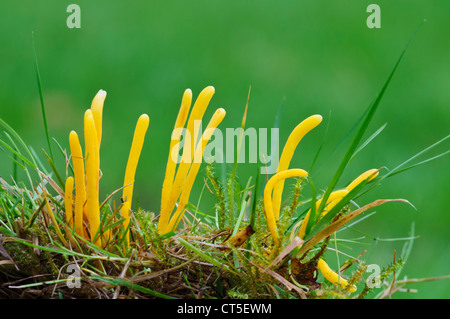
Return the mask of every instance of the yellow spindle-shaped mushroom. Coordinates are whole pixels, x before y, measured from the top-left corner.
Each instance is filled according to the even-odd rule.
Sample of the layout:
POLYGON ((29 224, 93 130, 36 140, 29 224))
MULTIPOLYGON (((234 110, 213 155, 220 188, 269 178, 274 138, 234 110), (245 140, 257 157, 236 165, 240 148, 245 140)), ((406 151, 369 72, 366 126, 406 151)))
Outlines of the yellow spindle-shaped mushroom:
POLYGON ((127 205, 123 205, 121 211, 121 216, 125 219, 124 223, 124 227, 128 228, 130 220, 129 213, 132 201, 133 192, 135 176, 137 166, 142 149, 145 137, 145 135, 149 125, 149 116, 146 114, 142 114, 138 120, 135 130, 127 164, 125 173, 123 193, 122 197, 127 205))
MULTIPOLYGON (((84 125, 86 168, 86 199, 87 211, 90 228, 90 237, 92 241, 99 231, 100 225, 99 194, 98 186, 99 178, 99 158, 98 137, 92 112, 90 109, 85 112, 84 125)), ((95 242, 96 245, 101 246, 101 237, 99 233, 95 242)))
POLYGON ((161 225, 161 233, 165 233, 176 228, 182 217, 184 213, 185 208, 184 208, 188 201, 192 187, 199 170, 201 163, 201 159, 203 156, 203 152, 215 129, 222 121, 226 114, 226 112, 223 108, 219 108, 215 112, 207 126, 198 145, 197 145, 195 157, 198 160, 195 160, 191 167, 185 183, 183 187, 177 209, 167 226, 161 225))
POLYGON ((102 115, 104 103, 107 93, 103 90, 99 90, 95 97, 94 98, 91 104, 91 109, 94 120, 97 133, 98 145, 100 147, 102 135, 102 115))
POLYGON ((272 192, 274 189, 275 185, 281 181, 283 181, 287 178, 298 176, 296 177, 305 177, 309 174, 307 172, 301 169, 289 169, 291 170, 286 170, 278 173, 271 177, 267 183, 264 190, 264 201, 265 213, 267 221, 268 226, 275 243, 276 245, 278 242, 278 235, 276 229, 276 220, 273 209, 272 200, 272 192))
MULTIPOLYGON (((167 205, 168 199, 171 193, 172 185, 174 179, 177 160, 179 149, 179 143, 181 136, 181 130, 184 126, 186 122, 191 104, 192 98, 192 92, 189 88, 184 92, 183 96, 180 109, 176 120, 172 134, 169 150, 169 154, 167 162, 165 176, 162 189, 161 202, 161 212, 165 212, 168 210, 167 205)), ((168 222, 168 220, 159 220, 164 224, 168 222)), ((167 214, 163 214, 165 218, 171 217, 167 214)))
MULTIPOLYGON (((169 167, 168 175, 165 180, 166 186, 163 192, 162 196, 165 200, 162 200, 158 230, 160 233, 167 229, 170 217, 183 189, 194 158, 194 150, 196 150, 197 144, 197 138, 200 122, 215 91, 214 87, 208 86, 200 93, 192 109, 187 125, 186 135, 184 139, 183 153, 174 179, 172 174, 173 167, 169 167), (171 179, 173 180, 172 186, 168 187, 168 184, 171 179)), ((185 103, 182 103, 180 112, 184 113, 191 101, 191 93, 190 91, 185 103)), ((171 147, 169 154, 169 161, 173 161, 173 151, 171 147)), ((178 128, 182 128, 181 121, 180 121, 178 128)), ((179 140, 178 136, 175 141, 179 140)))
MULTIPOLYGON (((339 191, 332 192, 328 198, 327 201, 327 205, 328 205, 323 211, 321 215, 322 216, 324 216, 329 210, 337 204, 337 202, 333 202, 338 199, 341 200, 344 196, 348 194, 348 190, 337 190, 339 191), (332 206, 329 205, 334 205, 332 206)), ((310 215, 311 209, 310 209, 305 216, 304 220, 301 223, 301 224, 298 235, 301 239, 303 239, 309 219, 310 215)), ((319 208, 322 201, 322 198, 316 202, 316 210, 319 208)))
MULTIPOLYGON (((277 171, 277 173, 284 171, 288 169, 295 150, 298 144, 305 135, 310 131, 320 124, 322 120, 322 116, 318 115, 314 115, 309 117, 296 126, 290 135, 286 143, 281 156, 280 159, 277 171)), ((284 180, 280 180, 275 187, 273 193, 273 213, 276 220, 279 218, 279 213, 280 211, 282 194, 284 186, 284 180)))
POLYGON ((349 192, 362 182, 367 179, 370 181, 377 177, 379 170, 377 169, 371 169, 363 173, 359 176, 346 187, 346 191, 347 189, 349 192))
POLYGON ((70 176, 66 179, 65 188, 65 195, 64 193, 65 201, 66 222, 66 223, 69 228, 73 228, 74 219, 73 218, 73 194, 74 182, 74 178, 70 176))
MULTIPOLYGON (((324 277, 330 282, 343 288, 346 288, 349 284, 347 280, 341 277, 329 267, 329 266, 323 259, 319 259, 318 262, 317 267, 321 272, 324 277)), ((356 291, 356 287, 357 286, 353 285, 347 289, 351 293, 356 291)))
POLYGON ((85 172, 84 162, 82 150, 77 133, 75 131, 71 131, 70 134, 69 139, 71 154, 74 172, 75 186, 75 205, 74 214, 75 232, 80 236, 87 238, 83 225, 84 206, 86 201, 86 195, 85 172))
POLYGON ((215 88, 212 86, 208 86, 201 91, 192 109, 187 125, 187 129, 190 134, 191 139, 190 144, 190 149, 191 161, 194 154, 196 148, 198 133, 200 125, 200 121, 201 121, 206 110, 215 92, 215 88))
MULTIPOLYGON (((321 215, 322 216, 326 215, 336 204, 352 190, 358 185, 365 180, 369 178, 369 181, 376 177, 378 174, 378 169, 372 169, 365 172, 359 176, 353 181, 343 190, 339 190, 331 193, 327 201, 327 207, 323 211, 321 215)), ((309 219, 310 209, 301 223, 301 226, 298 235, 301 239, 304 237, 307 224, 309 219)), ((320 199, 316 204, 316 209, 318 209, 323 199, 320 199)))

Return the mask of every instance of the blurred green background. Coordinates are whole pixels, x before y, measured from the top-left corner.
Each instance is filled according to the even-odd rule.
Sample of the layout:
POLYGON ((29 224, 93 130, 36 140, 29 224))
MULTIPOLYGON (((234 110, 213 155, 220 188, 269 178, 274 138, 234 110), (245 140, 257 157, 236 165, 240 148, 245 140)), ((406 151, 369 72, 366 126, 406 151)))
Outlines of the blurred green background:
MULTIPOLYGON (((399 67, 365 137, 387 122, 387 127, 349 166, 339 184, 341 186, 367 169, 384 167, 391 169, 449 133, 450 104, 450 1, 376 1, 381 8, 381 29, 368 29, 366 8, 373 1, 132 1, 75 1, 81 7, 81 29, 69 29, 66 25, 68 1, 4 1, 0 4, 0 117, 10 124, 40 154, 41 147, 47 149, 35 74, 31 35, 34 30, 50 133, 66 149, 70 130, 75 130, 82 134, 82 118, 97 90, 103 89, 109 92, 105 103, 101 160, 103 175, 101 183, 103 197, 121 186, 135 123, 140 114, 149 113, 151 121, 138 169, 135 191, 143 208, 157 212, 171 132, 184 89, 191 88, 195 98, 206 85, 213 85, 217 91, 204 118, 209 118, 217 107, 224 107, 228 113, 221 127, 239 127, 250 85, 251 89, 247 127, 272 127, 281 103, 280 149, 293 128, 308 115, 323 114, 324 122, 301 142, 290 166, 308 169, 328 126, 328 136, 317 165, 328 163, 315 178, 315 184, 321 191, 325 188, 344 153, 340 151, 330 158, 334 149, 378 92, 413 32, 423 20, 428 20, 417 34, 399 67)), ((384 267, 391 261, 395 250, 399 253, 405 241, 387 241, 383 239, 408 237, 413 221, 417 236, 411 256, 401 275, 416 278, 448 275, 450 257, 448 196, 450 189, 448 156, 386 180, 383 185, 361 198, 360 205, 379 198, 406 198, 416 207, 417 211, 405 204, 391 203, 376 209, 376 214, 357 226, 366 236, 365 245, 354 246, 346 252, 354 256, 368 249, 364 259, 384 267)), ((397 293, 396 298, 450 298, 450 280, 408 285, 419 290, 416 294, 397 293)), ((11 175, 12 164, 6 152, 0 154, 1 176, 6 179, 11 175)), ((237 171, 243 184, 255 172, 255 165, 244 165, 237 171)), ((196 203, 203 186, 201 172, 191 196, 191 202, 196 203)), ((205 190, 201 209, 208 210, 213 197, 205 190)), ((426 155, 431 157, 448 149, 447 141, 426 155)), ((359 237, 362 233, 348 231, 348 238, 359 237)), ((53 151, 62 164, 62 158, 53 144, 53 151)))

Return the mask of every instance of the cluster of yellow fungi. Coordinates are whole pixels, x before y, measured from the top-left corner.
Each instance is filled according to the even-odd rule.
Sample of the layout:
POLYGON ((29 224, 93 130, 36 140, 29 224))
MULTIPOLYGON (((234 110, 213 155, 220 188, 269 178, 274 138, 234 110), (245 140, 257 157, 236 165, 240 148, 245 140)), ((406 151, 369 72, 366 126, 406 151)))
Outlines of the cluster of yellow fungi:
POLYGON ((161 207, 158 225, 158 230, 160 234, 165 234, 175 229, 181 220, 185 211, 185 207, 188 202, 191 190, 201 164, 201 160, 205 148, 212 136, 214 131, 224 118, 227 112, 222 108, 218 108, 213 115, 199 141, 198 136, 202 118, 215 91, 214 87, 209 86, 202 90, 195 102, 188 119, 188 114, 191 106, 192 98, 192 92, 188 88, 184 93, 180 109, 175 124, 171 139, 168 158, 161 196, 161 207), (177 168, 177 160, 180 147, 180 140, 187 120, 182 156, 177 168))
MULTIPOLYGON (((198 136, 202 119, 215 91, 211 85, 201 91, 191 110, 192 94, 190 89, 185 90, 172 134, 161 197, 161 207, 158 228, 159 234, 165 234, 175 229, 183 217, 192 187, 200 167, 204 150, 214 131, 224 118, 226 113, 222 107, 216 110, 200 138, 198 136), (183 133, 183 151, 180 162, 178 162, 183 133)), ((100 160, 99 156, 102 133, 102 115, 106 91, 100 90, 93 99, 90 109, 86 110, 84 117, 84 155, 76 132, 71 130, 69 138, 74 177, 70 176, 66 179, 65 192, 66 223, 79 236, 93 242, 100 247, 104 247, 110 235, 109 231, 100 232, 101 220, 99 198, 100 160)), ((280 243, 276 225, 280 215, 281 202, 285 179, 292 177, 307 177, 308 173, 302 169, 289 169, 290 163, 298 144, 306 134, 320 124, 322 120, 321 115, 312 115, 296 126, 288 138, 281 155, 277 171, 268 181, 264 190, 264 206, 268 227, 275 244, 280 243)), ((126 232, 126 243, 129 243, 130 212, 132 202, 135 173, 149 123, 149 116, 144 114, 139 117, 135 130, 126 168, 122 196, 123 203, 120 210, 126 232)), ((344 189, 332 192, 328 198, 321 215, 322 217, 353 189, 362 182, 377 177, 378 170, 372 169, 362 174, 344 189)), ((348 282, 331 269, 323 259, 319 259, 317 266, 325 278, 332 283, 344 287, 348 287, 348 282)), ((305 231, 311 211, 308 211, 304 219, 293 228, 298 230, 297 236, 302 239, 305 235, 305 231)), ((357 289, 354 285, 347 288, 351 293, 357 289)), ((316 201, 316 210, 320 207, 322 199, 316 201)))
MULTIPOLYGON (((309 173, 302 169, 289 169, 290 163, 298 144, 306 134, 320 124, 322 120, 322 116, 318 115, 312 115, 297 125, 291 133, 283 149, 276 174, 271 177, 266 184, 264 191, 264 207, 267 224, 275 245, 279 244, 279 238, 277 230, 277 222, 279 218, 283 188, 285 179, 292 177, 297 177, 306 178, 309 173)), ((358 177, 344 189, 335 191, 331 193, 321 214, 322 217, 353 189, 365 180, 369 181, 376 177, 378 173, 378 169, 371 169, 362 174, 358 177)), ((333 271, 324 260, 320 258, 318 262, 317 267, 325 278, 332 283, 340 286, 344 288, 348 286, 348 281, 343 278, 333 271)), ((297 235, 300 239, 304 239, 306 227, 308 223, 311 210, 309 210, 302 221, 294 227, 294 231, 300 226, 297 235)), ((316 211, 321 206, 322 198, 316 202, 316 211)), ((356 291, 356 286, 353 285, 347 289, 351 292, 356 291)))
MULTIPOLYGON (((100 90, 93 99, 90 109, 86 110, 84 116, 84 156, 78 135, 75 131, 71 131, 69 137, 70 149, 73 167, 74 177, 70 176, 66 179, 65 188, 65 199, 66 221, 67 225, 74 230, 77 235, 93 242, 100 247, 104 247, 110 236, 110 231, 101 232, 100 225, 101 220, 99 198, 100 162, 100 148, 102 133, 102 118, 104 102, 106 97, 106 91, 100 90), (75 187, 75 200, 72 194, 75 187)), ((122 197, 123 203, 120 212, 124 221, 123 225, 127 231, 126 236, 126 244, 128 240, 130 217, 129 213, 132 200, 134 179, 137 165, 143 145, 146 132, 149 125, 149 118, 147 114, 143 114, 138 119, 126 168, 122 197)))
MULTIPOLYGON (((213 86, 207 86, 199 95, 189 115, 192 99, 192 93, 189 88, 184 92, 180 108, 172 135, 165 176, 163 184, 160 216, 158 226, 159 233, 164 234, 176 228, 183 216, 190 193, 201 164, 204 150, 214 131, 224 118, 226 113, 223 108, 217 108, 200 139, 198 138, 201 122, 208 105, 215 91, 213 86), (177 169, 177 161, 181 137, 185 134, 182 157, 177 169), (182 130, 185 126, 187 120, 186 131, 182 130)), ((93 242, 100 247, 104 247, 110 236, 110 231, 101 231, 101 220, 99 198, 100 162, 99 154, 102 131, 102 115, 106 92, 101 89, 93 99, 90 109, 85 112, 84 121, 84 139, 85 149, 84 154, 76 131, 70 131, 69 141, 74 174, 66 179, 65 188, 65 199, 66 223, 76 234, 85 239, 93 242), (72 194, 75 187, 75 196, 72 194)), ((132 201, 135 175, 145 136, 149 123, 149 116, 143 113, 138 120, 135 130, 124 177, 122 200, 120 211, 126 233, 126 245, 129 244, 130 213, 132 201)))

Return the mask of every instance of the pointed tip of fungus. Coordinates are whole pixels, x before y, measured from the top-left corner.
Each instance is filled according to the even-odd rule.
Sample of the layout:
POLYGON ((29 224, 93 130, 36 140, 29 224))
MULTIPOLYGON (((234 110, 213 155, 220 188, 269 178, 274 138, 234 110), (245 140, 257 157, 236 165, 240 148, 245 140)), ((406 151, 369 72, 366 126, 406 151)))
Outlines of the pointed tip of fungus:
POLYGON ((85 112, 84 116, 87 117, 88 116, 92 116, 92 110, 91 109, 87 109, 85 112))
POLYGON ((218 108, 215 113, 221 120, 224 118, 226 114, 226 110, 223 108, 218 108))
POLYGON ((99 97, 106 97, 107 93, 105 90, 101 89, 97 92, 96 96, 99 97))
POLYGON ((321 115, 317 114, 312 116, 312 117, 316 119, 319 123, 322 121, 323 117, 321 115))
POLYGON ((144 122, 149 123, 150 119, 148 115, 144 113, 145 114, 143 114, 139 117, 139 121, 143 121, 144 122))
POLYGON ((207 86, 203 91, 206 93, 214 94, 215 92, 215 88, 212 86, 207 86))

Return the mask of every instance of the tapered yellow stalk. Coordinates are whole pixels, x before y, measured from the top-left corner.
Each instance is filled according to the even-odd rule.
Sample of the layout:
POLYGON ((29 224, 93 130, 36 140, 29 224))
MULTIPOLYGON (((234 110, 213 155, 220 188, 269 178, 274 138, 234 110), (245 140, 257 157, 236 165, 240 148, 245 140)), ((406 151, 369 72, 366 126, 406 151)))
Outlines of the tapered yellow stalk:
POLYGON ((83 224, 84 207, 86 200, 86 194, 85 173, 84 162, 82 150, 77 133, 75 131, 71 131, 69 138, 71 153, 72 160, 74 172, 75 186, 75 203, 74 216, 75 230, 77 234, 87 239, 84 229, 83 224))
MULTIPOLYGON (((329 266, 323 259, 319 259, 318 262, 317 267, 321 272, 324 277, 330 282, 343 288, 346 288, 349 284, 347 280, 341 277, 329 267, 329 266)), ((352 293, 352 292, 356 292, 357 288, 354 284, 352 286, 348 288, 348 291, 352 293)))
POLYGON ((61 241, 65 247, 69 247, 68 243, 67 242, 63 236, 56 219, 50 206, 47 198, 45 193, 43 193, 44 199, 46 201, 45 203, 45 207, 53 225, 58 236, 61 241))
MULTIPOLYGON (((161 224, 161 220, 158 226, 160 227, 160 233, 164 234, 171 230, 175 229, 182 218, 185 210, 185 205, 187 204, 193 184, 198 173, 202 161, 194 161, 191 167, 185 183, 184 183, 178 204, 177 210, 173 215, 168 225, 161 224)), ((204 150, 207 144, 211 138, 213 133, 215 129, 222 121, 226 114, 226 112, 223 108, 219 108, 213 115, 205 130, 205 131, 202 135, 200 143, 197 145, 195 157, 197 159, 202 158, 204 150)), ((163 220, 168 218, 166 215, 163 220)))
MULTIPOLYGON (((343 190, 339 190, 331 193, 327 201, 327 206, 322 212, 321 216, 325 215, 344 197, 353 189, 363 181, 370 177, 369 181, 376 177, 378 174, 378 169, 372 169, 367 171, 359 176, 353 181, 343 190)), ((309 210, 304 219, 301 223, 301 226, 298 235, 302 240, 304 236, 307 224, 309 220, 310 210, 309 210)), ((318 209, 321 203, 322 199, 316 202, 316 209, 318 209)))
POLYGON ((346 187, 346 191, 347 189, 349 192, 362 182, 367 179, 369 178, 368 182, 369 181, 373 180, 378 174, 379 169, 371 169, 363 173, 359 176, 346 187))
POLYGON ((131 206, 134 186, 135 175, 139 159, 142 149, 145 137, 145 135, 149 125, 149 116, 146 114, 142 114, 138 120, 135 130, 131 147, 125 173, 123 193, 122 198, 129 205, 123 205, 121 210, 121 214, 124 219, 124 227, 127 229, 130 221, 129 210, 131 206))
MULTIPOLYGON (((331 193, 327 200, 327 205, 324 209, 321 215, 322 216, 323 216, 336 205, 338 201, 348 194, 349 191, 345 190, 339 190, 331 193)), ((305 216, 305 217, 301 223, 300 229, 298 234, 299 238, 303 239, 309 219, 311 209, 310 209, 305 216)), ((322 201, 322 198, 316 202, 316 210, 319 208, 322 201)))
POLYGON ((164 198, 166 198, 165 203, 162 207, 163 208, 160 213, 160 218, 157 230, 162 231, 162 227, 168 223, 171 214, 180 195, 186 180, 190 168, 194 158, 194 151, 195 149, 200 122, 211 99, 215 91, 214 87, 208 86, 200 93, 192 109, 187 125, 187 133, 186 137, 191 137, 184 139, 183 153, 176 174, 175 179, 172 184, 169 195, 164 198))
POLYGON ((191 162, 195 151, 197 142, 198 134, 200 123, 207 108, 211 99, 215 92, 215 88, 212 86, 208 86, 201 91, 192 109, 187 125, 187 129, 190 134, 191 139, 190 144, 190 148, 191 162))
POLYGON ((72 229, 73 227, 74 222, 73 209, 73 196, 74 178, 70 176, 66 179, 65 186, 65 192, 64 196, 65 200, 66 223, 68 227, 72 229))
MULTIPOLYGON (((191 104, 192 100, 192 91, 188 88, 184 93, 178 115, 173 130, 169 149, 169 153, 162 190, 161 201, 161 212, 166 212, 167 208, 167 202, 170 195, 171 190, 173 181, 175 174, 176 164, 177 164, 173 157, 172 158, 173 154, 178 154, 179 150, 179 144, 181 136, 181 132, 180 131, 184 126, 186 122, 191 104)), ((167 224, 167 220, 162 222, 167 224)))
MULTIPOLYGON (((100 224, 99 195, 98 187, 99 173, 99 156, 98 139, 93 115, 90 109, 85 112, 84 125, 85 148, 86 178, 86 203, 90 229, 90 237, 92 241, 99 230, 100 224)), ((101 237, 100 233, 95 242, 96 245, 101 246, 101 237)))
MULTIPOLYGON (((314 115, 307 118, 295 127, 288 139, 284 147, 278 166, 277 173, 287 170, 289 167, 290 162, 296 149, 298 144, 306 134, 320 124, 322 120, 322 116, 318 115, 314 115)), ((284 188, 284 180, 280 180, 275 187, 273 193, 273 210, 275 219, 278 220, 280 211, 283 188, 284 188)))
POLYGON ((102 115, 104 103, 105 97, 106 99, 107 92, 103 90, 99 90, 95 97, 94 98, 91 104, 91 109, 95 124, 96 129, 97 131, 98 147, 100 147, 102 135, 102 115))
POLYGON ((276 229, 276 219, 273 211, 272 196, 272 192, 274 189, 275 185, 281 181, 283 181, 287 178, 294 177, 304 177, 309 176, 307 172, 301 169, 288 169, 290 170, 285 170, 278 173, 271 177, 267 183, 264 190, 264 201, 265 213, 267 221, 268 226, 275 243, 276 245, 278 242, 278 235, 276 229))

